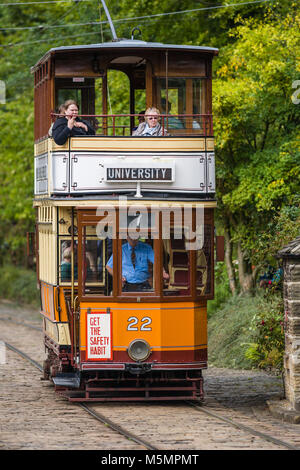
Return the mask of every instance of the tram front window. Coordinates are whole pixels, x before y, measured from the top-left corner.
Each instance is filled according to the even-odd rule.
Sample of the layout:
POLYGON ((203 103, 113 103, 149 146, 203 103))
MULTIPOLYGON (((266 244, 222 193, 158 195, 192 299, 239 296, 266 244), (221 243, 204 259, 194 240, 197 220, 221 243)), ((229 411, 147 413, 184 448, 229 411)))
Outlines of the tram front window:
MULTIPOLYGON (((122 267, 119 273, 118 273, 121 277, 122 292, 153 292, 154 290, 153 274, 154 256, 154 251, 151 240, 147 240, 140 238, 133 238, 127 236, 126 240, 122 240, 122 255, 121 259, 122 267)), ((111 256, 106 266, 107 270, 112 277, 113 275, 113 256, 111 256)))

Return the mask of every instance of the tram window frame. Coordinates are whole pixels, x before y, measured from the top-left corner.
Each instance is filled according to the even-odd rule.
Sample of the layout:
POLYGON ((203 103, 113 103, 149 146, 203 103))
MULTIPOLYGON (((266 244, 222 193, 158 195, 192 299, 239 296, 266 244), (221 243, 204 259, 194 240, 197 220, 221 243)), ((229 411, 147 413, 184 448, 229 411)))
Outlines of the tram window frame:
POLYGON ((183 135, 188 133, 199 134, 206 130, 206 119, 202 120, 202 117, 192 117, 193 114, 208 115, 207 89, 208 85, 208 77, 178 77, 174 76, 166 78, 167 77, 159 76, 155 78, 155 84, 157 99, 157 104, 162 116, 165 114, 170 115, 174 114, 174 117, 167 117, 162 119, 164 127, 166 127, 170 133, 175 135, 179 133, 183 135), (163 109, 162 100, 168 101, 168 108, 163 109), (177 108, 175 113, 171 113, 171 108, 177 108), (176 82, 182 82, 182 86, 176 86, 176 82), (183 90, 182 96, 180 96, 180 90, 183 90), (186 118, 179 115, 189 115, 186 118), (171 106, 169 110, 169 103, 171 106))
MULTIPOLYGON (((111 237, 105 236, 99 236, 101 229, 111 222, 110 217, 106 218, 105 217, 91 216, 85 213, 81 214, 79 210, 78 217, 78 295, 80 300, 92 300, 113 298, 113 285, 110 285, 109 277, 105 268, 107 260, 105 257, 105 248, 103 243, 102 246, 102 259, 105 259, 104 268, 102 271, 105 277, 105 281, 101 280, 86 281, 83 276, 83 267, 84 269, 83 257, 85 254, 85 242, 88 240, 97 242, 107 240, 111 237), (93 292, 87 292, 86 286, 90 288, 102 288, 107 293, 93 292), (95 227, 95 235, 86 235, 86 227, 95 227)), ((112 240, 112 247, 115 251, 114 245, 116 241, 112 240)), ((97 257, 98 259, 98 252, 97 257)))
MULTIPOLYGON (((71 247, 72 243, 72 238, 64 235, 59 237, 58 256, 58 273, 59 285, 68 287, 71 285, 72 281, 72 272, 71 275, 70 280, 62 280, 61 272, 61 268, 63 261, 63 246, 64 242, 69 244, 65 248, 71 247)), ((76 256, 74 256, 74 284, 77 288, 78 284, 78 261, 76 260, 76 256), (77 276, 75 276, 75 268, 77 265, 77 276)), ((74 238, 74 244, 76 248, 77 246, 77 238, 78 237, 74 238)))
POLYGON ((159 251, 160 249, 158 237, 159 237, 159 212, 150 208, 144 208, 144 209, 135 211, 134 207, 129 210, 127 215, 131 213, 132 222, 127 225, 128 221, 126 214, 124 214, 126 218, 122 217, 122 211, 119 212, 119 216, 120 223, 117 244, 118 242, 118 265, 121 269, 118 269, 118 279, 116 292, 118 300, 129 300, 138 302, 142 300, 158 300, 160 297, 159 272, 161 272, 159 251), (154 262, 152 266, 152 283, 153 289, 149 290, 130 291, 130 292, 123 290, 122 273, 122 254, 123 243, 127 241, 128 234, 132 238, 136 238, 138 235, 139 240, 147 240, 143 243, 149 244, 148 240, 153 240, 152 246, 150 245, 154 253, 154 261, 156 260, 159 262, 154 262), (140 217, 141 224, 139 229, 134 226, 135 221, 140 217), (122 225, 122 221, 127 220, 124 227, 122 225))
MULTIPOLYGON (((162 302, 173 301, 196 301, 209 300, 214 298, 214 284, 213 280, 214 276, 214 242, 213 235, 214 231, 213 212, 206 209, 204 212, 204 241, 203 248, 199 249, 192 249, 188 250, 190 254, 190 295, 180 295, 176 296, 162 295, 162 302), (197 253, 202 250, 211 257, 207 263, 207 283, 210 287, 210 290, 207 289, 207 285, 205 285, 205 290, 201 289, 197 289, 197 253)), ((196 214, 193 209, 191 223, 184 223, 184 227, 188 227, 194 234, 196 229, 196 214)), ((176 220, 173 213, 170 220, 170 230, 176 228, 176 220)), ((162 234, 160 241, 162 245, 165 238, 162 234)), ((188 243, 193 243, 193 241, 187 238, 188 243)))
POLYGON ((193 293, 193 284, 194 258, 192 251, 186 248, 186 244, 188 243, 188 239, 185 239, 185 232, 192 227, 171 225, 170 230, 170 238, 162 238, 163 248, 163 253, 169 254, 168 269, 169 279, 166 286, 163 290, 163 298, 171 299, 174 300, 180 298, 185 298, 183 299, 191 298, 193 293), (174 264, 174 253, 181 254, 186 253, 188 260, 186 268, 182 265, 181 266, 174 264), (175 276, 177 272, 187 272, 187 284, 176 284, 175 276), (180 230, 182 238, 171 237, 171 234, 174 234, 180 230), (177 240, 179 241, 179 248, 172 248, 172 241, 175 241, 175 245, 177 240))
POLYGON ((91 77, 86 76, 82 77, 55 77, 55 103, 57 108, 66 101, 70 99, 77 101, 80 108, 80 114, 94 114, 95 106, 95 80, 102 77, 91 77), (59 97, 60 93, 66 95, 61 103, 59 97), (73 95, 75 91, 76 96, 73 95), (69 92, 70 96, 67 95, 69 92))
MULTIPOLYGON (((201 289, 197 288, 197 278, 196 281, 196 290, 195 294, 197 299, 205 299, 209 300, 214 298, 214 281, 213 283, 214 275, 214 227, 212 223, 205 222, 204 227, 204 242, 203 246, 199 251, 203 251, 204 255, 206 259, 207 266, 206 271, 207 280, 204 291, 201 289)), ((196 277, 197 275, 197 252, 196 254, 196 277)))
MULTIPOLYGON (((152 299, 150 300, 159 299, 160 296, 159 291, 159 280, 158 269, 157 265, 160 264, 154 262, 152 270, 152 283, 153 289, 149 290, 145 290, 127 291, 123 290, 122 273, 122 269, 118 269, 117 296, 118 300, 127 299, 138 302, 142 300, 146 300, 150 298, 152 299)), ((118 240, 118 266, 122 266, 122 251, 123 243, 128 241, 126 239, 120 238, 118 240)), ((159 247, 156 239, 153 239, 153 246, 151 247, 154 253, 154 261, 159 259, 158 255, 159 247)), ((142 243, 150 244, 146 241, 150 239, 148 238, 145 242, 141 239, 142 243)))
MULTIPOLYGON (((92 216, 84 212, 79 214, 78 223, 78 295, 80 301, 88 301, 110 299, 110 301, 135 303, 138 302, 150 302, 155 301, 164 303, 172 301, 176 302, 197 301, 212 299, 214 294, 213 283, 214 257, 213 259, 214 242, 212 237, 213 233, 213 223, 212 216, 206 210, 204 223, 205 231, 204 249, 209 253, 211 257, 207 271, 208 281, 210 285, 210 291, 199 291, 196 284, 197 268, 197 250, 192 249, 188 250, 190 262, 190 291, 188 294, 172 295, 164 295, 162 270, 163 272, 163 245, 164 239, 162 235, 163 227, 163 220, 162 213, 164 209, 158 208, 155 212, 155 216, 159 222, 155 229, 151 228, 151 236, 147 237, 153 239, 153 245, 155 261, 153 270, 154 290, 150 292, 143 291, 127 292, 123 292, 121 279, 122 273, 122 244, 126 240, 125 233, 128 227, 119 228, 119 209, 115 208, 115 232, 112 238, 112 252, 116 260, 113 264, 113 284, 111 289, 108 294, 84 292, 82 278, 82 265, 81 261, 82 255, 82 230, 85 225, 91 225, 96 226, 101 219, 95 215, 92 216), (124 229, 124 235, 119 233, 124 229)), ((194 212, 191 227, 195 228, 196 217, 194 212)), ((172 219, 170 223, 170 228, 174 230, 174 220, 172 219)), ((109 258, 107 257, 106 264, 109 258)))

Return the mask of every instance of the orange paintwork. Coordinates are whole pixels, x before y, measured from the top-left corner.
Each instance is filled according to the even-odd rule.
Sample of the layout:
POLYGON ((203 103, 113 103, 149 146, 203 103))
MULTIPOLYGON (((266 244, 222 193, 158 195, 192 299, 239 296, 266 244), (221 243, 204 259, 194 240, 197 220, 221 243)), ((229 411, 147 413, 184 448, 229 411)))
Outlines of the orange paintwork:
POLYGON ((41 281, 41 298, 42 306, 41 313, 46 317, 53 322, 68 322, 67 308, 64 296, 63 289, 51 285, 41 281), (59 313, 58 306, 61 308, 59 313))
POLYGON ((143 304, 82 302, 80 306, 80 350, 86 350, 86 319, 87 309, 91 309, 91 312, 104 311, 109 307, 112 315, 112 326, 113 350, 118 351, 125 351, 132 340, 139 338, 147 341, 153 349, 159 351, 163 350, 173 351, 202 349, 207 347, 207 324, 206 303, 194 302, 181 303, 175 302, 171 303, 147 303, 143 304), (128 326, 134 328, 134 330, 128 330, 128 326), (152 329, 145 331, 144 327, 152 329))

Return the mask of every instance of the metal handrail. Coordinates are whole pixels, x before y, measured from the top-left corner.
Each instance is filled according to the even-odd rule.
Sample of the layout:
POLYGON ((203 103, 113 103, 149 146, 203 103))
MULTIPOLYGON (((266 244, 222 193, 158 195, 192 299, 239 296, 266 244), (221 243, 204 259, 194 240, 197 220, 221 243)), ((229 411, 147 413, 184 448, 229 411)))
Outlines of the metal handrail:
MULTIPOLYGON (((174 134, 176 134, 176 130, 181 131, 177 133, 182 135, 182 131, 186 131, 185 133, 192 129, 194 134, 197 134, 197 130, 199 131, 199 135, 213 135, 213 131, 212 114, 160 114, 160 118, 162 122, 162 128, 170 130, 174 134), (183 124, 183 128, 176 128, 168 125, 170 120, 173 120, 178 119, 183 124), (193 121, 198 123, 202 127, 198 128, 193 127, 193 121), (189 124, 186 128, 184 122, 188 120, 189 124)), ((84 118, 89 120, 100 119, 106 120, 100 127, 106 130, 109 129, 113 129, 113 136, 115 135, 116 129, 123 129, 123 136, 125 129, 131 129, 132 125, 119 124, 115 121, 119 118, 137 118, 141 115, 137 113, 133 114, 125 114, 78 114, 78 118, 84 118), (113 120, 111 125, 106 121, 113 120)), ((59 117, 63 117, 63 115, 53 112, 51 112, 51 118, 53 122, 59 117)))

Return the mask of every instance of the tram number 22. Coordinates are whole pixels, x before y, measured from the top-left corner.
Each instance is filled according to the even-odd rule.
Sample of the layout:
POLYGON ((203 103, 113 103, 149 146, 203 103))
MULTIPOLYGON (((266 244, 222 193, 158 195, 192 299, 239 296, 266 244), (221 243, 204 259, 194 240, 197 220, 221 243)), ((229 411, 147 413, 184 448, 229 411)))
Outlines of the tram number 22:
MULTIPOLYGON (((139 322, 138 318, 131 316, 133 317, 128 318, 128 323, 127 330, 130 331, 138 331, 139 329, 139 322)), ((150 326, 152 322, 152 319, 149 317, 143 317, 141 320, 140 332, 141 331, 152 331, 152 327, 150 326)))

